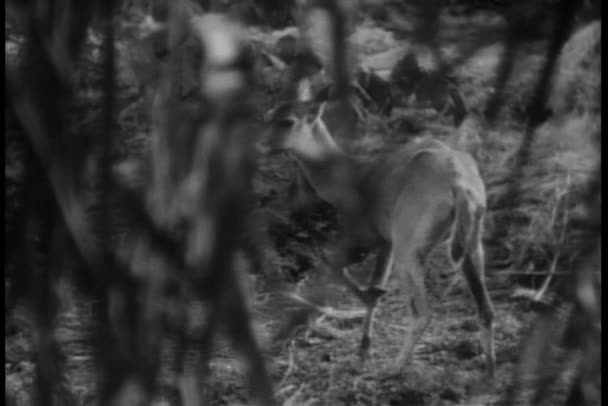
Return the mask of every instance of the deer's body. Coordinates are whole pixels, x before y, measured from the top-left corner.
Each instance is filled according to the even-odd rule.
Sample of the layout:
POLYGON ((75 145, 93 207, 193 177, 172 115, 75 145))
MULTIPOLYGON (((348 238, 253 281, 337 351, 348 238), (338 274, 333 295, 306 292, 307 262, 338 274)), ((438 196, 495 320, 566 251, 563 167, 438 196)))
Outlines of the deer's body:
MULTIPOLYGON (((310 117, 300 105, 300 111, 296 108, 286 109, 275 114, 274 122, 279 124, 273 137, 274 147, 288 152, 298 163, 304 174, 321 199, 335 206, 339 213, 347 213, 352 200, 371 202, 357 218, 356 232, 349 232, 344 238, 355 240, 354 245, 378 251, 377 266, 371 273, 367 288, 360 288, 350 277, 345 268, 342 274, 347 285, 364 303, 368 308, 361 345, 361 353, 364 357, 369 353, 373 320, 378 298, 382 294, 391 269, 398 274, 411 322, 397 362, 401 367, 409 361, 414 346, 430 322, 430 310, 425 289, 423 263, 432 248, 447 240, 449 256, 454 263, 461 265, 478 307, 482 342, 487 364, 487 373, 493 374, 495 360, 492 329, 493 309, 484 282, 484 256, 481 237, 486 198, 484 185, 474 159, 466 153, 457 151, 438 141, 427 138, 411 142, 391 153, 373 160, 362 161, 345 153, 335 142, 320 118, 320 112, 310 117), (338 167, 354 179, 348 191, 343 188, 344 175, 332 173, 338 167)), ((333 266, 344 267, 350 262, 351 258, 333 261, 333 266)))
MULTIPOLYGON (((357 193, 364 193, 368 195, 358 197, 364 199, 369 197, 369 192, 373 196, 375 209, 372 213, 370 233, 388 241, 392 240, 395 211, 404 205, 399 199, 407 199, 408 194, 422 195, 430 194, 439 198, 446 191, 451 192, 451 185, 457 185, 471 193, 481 203, 485 202, 485 190, 475 166, 473 159, 467 154, 451 149, 443 143, 429 138, 425 138, 413 141, 393 152, 382 156, 372 161, 349 156, 338 149, 332 158, 348 161, 359 180, 357 193), (421 172, 425 175, 420 177, 421 172)), ((333 196, 334 190, 339 190, 327 175, 328 168, 321 162, 302 154, 291 152, 311 185, 322 199, 339 208, 339 197, 333 196)), ((394 231, 401 231, 398 226, 394 231)))

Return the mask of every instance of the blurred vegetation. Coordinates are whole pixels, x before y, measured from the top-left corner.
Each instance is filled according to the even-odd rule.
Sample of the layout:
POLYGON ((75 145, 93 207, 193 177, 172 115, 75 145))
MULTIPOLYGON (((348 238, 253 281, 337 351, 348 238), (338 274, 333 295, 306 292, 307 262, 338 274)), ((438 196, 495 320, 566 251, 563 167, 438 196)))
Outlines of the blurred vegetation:
MULTIPOLYGON (((552 289, 531 303, 539 312, 521 343, 520 359, 501 403, 589 405, 601 404, 600 212, 601 46, 600 1, 394 1, 390 0, 330 1, 103 1, 35 0, 27 2, 10 1, 5 4, 5 253, 5 398, 8 404, 151 404, 161 399, 171 404, 232 404, 240 402, 307 404, 300 389, 288 398, 275 391, 284 382, 270 366, 253 321, 268 295, 303 286, 322 262, 320 247, 335 238, 337 227, 334 210, 319 201, 288 159, 257 159, 251 145, 264 128, 262 116, 279 102, 293 98, 299 78, 310 77, 320 99, 331 101, 324 118, 335 137, 350 151, 370 157, 425 132, 474 151, 489 191, 486 243, 491 275, 507 277, 507 284, 536 288, 549 280, 552 289), (216 378, 210 365, 213 351, 224 348, 226 341, 243 360, 250 392, 234 389, 229 379, 216 378), (307 13, 321 8, 329 11, 329 24, 307 13)), ((282 315, 294 326, 310 313, 288 312, 285 304, 273 303, 272 323, 282 315)), ((420 392, 400 393, 401 401, 420 404, 420 392)))

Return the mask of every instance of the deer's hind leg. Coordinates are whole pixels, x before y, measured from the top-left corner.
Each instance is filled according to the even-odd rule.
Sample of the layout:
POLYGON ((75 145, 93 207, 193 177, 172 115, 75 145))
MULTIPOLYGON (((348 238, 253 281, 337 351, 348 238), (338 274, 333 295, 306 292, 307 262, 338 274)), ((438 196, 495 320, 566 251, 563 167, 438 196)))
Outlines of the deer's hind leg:
POLYGON ((495 366, 495 356, 493 330, 494 309, 485 284, 484 263, 484 251, 481 238, 483 219, 483 212, 479 210, 474 214, 472 228, 472 237, 469 243, 470 245, 466 251, 462 264, 462 270, 477 306, 478 314, 478 320, 480 328, 480 339, 486 362, 486 371, 489 377, 493 377, 495 366))
POLYGON ((477 236, 474 240, 474 246, 464 258, 462 265, 462 270, 468 283, 474 298, 477 305, 481 343, 486 361, 486 371, 489 377, 494 376, 494 370, 496 366, 496 356, 494 352, 494 331, 493 327, 494 315, 494 310, 490 296, 486 287, 484 270, 484 250, 481 241, 481 219, 484 216, 479 216, 479 223, 477 227, 477 236))
POLYGON ((424 275, 421 255, 416 253, 412 253, 404 258, 396 259, 394 266, 400 277, 401 287, 409 317, 409 325, 406 333, 403 338, 402 347, 396 360, 395 369, 402 369, 411 362, 413 351, 417 343, 430 323, 431 319, 431 311, 424 282, 424 275))
POLYGON ((486 366, 486 371, 489 377, 494 376, 495 364, 495 356, 493 332, 493 326, 494 312, 492 303, 485 285, 483 269, 484 259, 484 251, 480 241, 473 250, 465 256, 462 266, 464 274, 477 305, 480 330, 480 339, 485 358, 486 366))
POLYGON ((396 361, 396 367, 402 369, 411 361, 414 348, 431 322, 432 316, 424 279, 425 275, 424 263, 428 255, 445 237, 453 220, 453 212, 451 203, 447 198, 442 199, 438 196, 431 205, 427 200, 416 201, 420 205, 412 204, 402 206, 409 210, 404 210, 401 214, 401 226, 394 240, 395 251, 394 270, 400 277, 402 294, 409 314, 409 324, 408 329, 403 339, 402 347, 396 361), (427 206, 421 207, 422 203, 427 206))

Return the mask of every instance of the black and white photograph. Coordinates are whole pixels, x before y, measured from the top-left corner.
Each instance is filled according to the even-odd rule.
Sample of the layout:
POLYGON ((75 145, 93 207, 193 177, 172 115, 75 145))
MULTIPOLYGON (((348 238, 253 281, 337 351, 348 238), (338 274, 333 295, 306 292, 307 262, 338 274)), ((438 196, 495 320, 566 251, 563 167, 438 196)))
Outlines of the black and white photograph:
POLYGON ((5 9, 5 404, 16 406, 601 406, 601 0, 6 0, 5 9))

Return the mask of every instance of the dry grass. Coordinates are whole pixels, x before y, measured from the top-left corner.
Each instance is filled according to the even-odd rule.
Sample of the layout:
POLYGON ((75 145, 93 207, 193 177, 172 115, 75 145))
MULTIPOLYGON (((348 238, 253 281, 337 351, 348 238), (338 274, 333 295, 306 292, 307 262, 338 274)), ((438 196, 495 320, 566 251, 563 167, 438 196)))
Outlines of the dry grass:
POLYGON ((586 214, 582 210, 581 193, 596 167, 599 157, 593 139, 600 127, 600 118, 596 116, 570 117, 550 120, 538 129, 529 163, 525 168, 519 185, 521 192, 519 203, 514 207, 504 209, 492 203, 504 193, 505 185, 498 182, 512 169, 512 159, 518 148, 521 134, 515 131, 507 132, 490 131, 484 144, 485 158, 481 160, 480 165, 488 183, 490 209, 487 226, 490 231, 500 222, 507 227, 506 244, 510 252, 511 266, 517 270, 548 270, 551 263, 558 257, 560 266, 567 267, 577 254, 573 249, 578 241, 578 231, 575 222, 586 214))
POLYGON ((582 114, 589 112, 596 113, 601 110, 601 99, 600 95, 601 83, 601 21, 595 21, 579 29, 565 44, 559 59, 557 72, 554 79, 554 85, 549 104, 555 112, 561 114, 573 111, 582 114))

